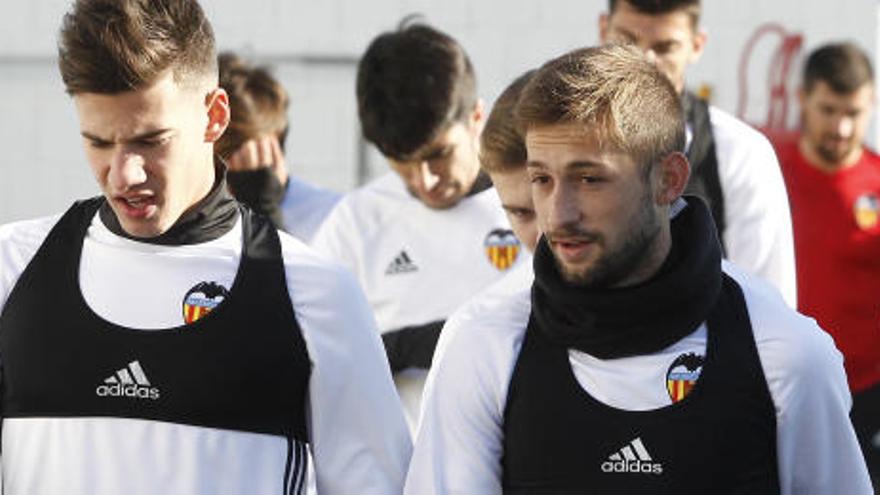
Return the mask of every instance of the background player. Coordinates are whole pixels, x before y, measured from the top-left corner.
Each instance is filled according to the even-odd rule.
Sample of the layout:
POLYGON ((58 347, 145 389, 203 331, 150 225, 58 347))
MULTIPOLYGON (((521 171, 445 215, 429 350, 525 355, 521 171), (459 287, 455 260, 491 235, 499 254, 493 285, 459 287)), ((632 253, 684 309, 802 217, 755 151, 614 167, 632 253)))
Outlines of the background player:
POLYGON ((779 289, 792 308, 796 300, 796 282, 790 214, 784 184, 773 149, 764 136, 743 122, 714 106, 710 106, 685 88, 685 71, 702 56, 708 35, 699 28, 702 0, 609 0, 607 13, 600 16, 599 23, 601 42, 632 43, 641 49, 669 79, 682 97, 687 125, 687 156, 692 168, 691 176, 686 193, 699 195, 710 205, 726 257, 741 267, 768 280, 779 289))
POLYGON ((880 157, 863 144, 875 97, 873 69, 866 55, 855 44, 835 43, 816 48, 806 59, 799 96, 801 108, 801 131, 791 136, 781 136, 776 142, 780 162, 787 184, 793 217, 798 279, 798 310, 812 317, 833 336, 843 354, 853 398, 852 419, 875 483, 880 479, 880 311, 877 304, 880 291, 880 157))
POLYGON ((285 144, 289 128, 288 113, 289 97, 286 91, 266 67, 254 67, 235 54, 227 52, 219 56, 220 84, 229 96, 231 112, 230 126, 217 143, 215 149, 227 162, 229 169, 227 176, 230 187, 236 198, 261 213, 269 215, 275 224, 304 242, 309 242, 320 225, 342 195, 337 193, 311 185, 288 173, 285 157, 285 144))
POLYGON ((365 138, 377 146, 394 171, 345 196, 318 232, 312 246, 349 267, 360 282, 374 311, 411 427, 415 426, 423 384, 443 322, 457 307, 528 257, 508 225, 488 176, 480 173, 479 138, 484 118, 482 105, 477 96, 474 70, 464 49, 451 37, 426 25, 405 21, 398 30, 381 34, 371 42, 358 65, 357 96, 360 121, 365 138))

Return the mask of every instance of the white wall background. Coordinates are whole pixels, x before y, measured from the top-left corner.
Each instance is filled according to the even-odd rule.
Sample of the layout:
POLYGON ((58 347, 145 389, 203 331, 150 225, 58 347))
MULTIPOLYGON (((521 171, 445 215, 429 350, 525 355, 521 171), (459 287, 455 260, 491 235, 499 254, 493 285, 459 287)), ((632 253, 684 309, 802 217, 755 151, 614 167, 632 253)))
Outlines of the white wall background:
MULTIPOLYGON (((365 178, 385 170, 385 164, 373 150, 361 144, 354 100, 354 79, 356 59, 377 33, 393 28, 406 13, 422 13, 430 23, 456 37, 469 52, 477 69, 481 93, 488 104, 517 75, 569 49, 597 42, 597 15, 606 8, 606 0, 370 0, 326 0, 317 3, 300 0, 201 0, 216 30, 219 47, 238 51, 276 67, 276 74, 292 94, 291 123, 288 152, 293 172, 313 182, 340 191, 348 190, 365 178)), ((0 27, 0 223, 61 211, 76 198, 97 194, 81 150, 74 108, 64 91, 55 66, 56 32, 69 0, 5 1, 0 27)), ((710 35, 705 57, 689 72, 689 87, 710 86, 714 103, 729 111, 736 112, 741 86, 737 81, 741 73, 747 74, 749 99, 744 116, 751 122, 765 124, 768 98, 768 79, 780 38, 768 35, 758 40, 748 64, 739 66, 745 45, 761 24, 776 23, 789 32, 803 34, 803 53, 828 40, 850 39, 862 45, 876 61, 880 46, 880 17, 877 0, 704 0, 704 27, 710 35)), ((789 93, 795 90, 798 63, 789 75, 789 93)), ((794 124, 797 109, 791 108, 788 121, 794 124)))

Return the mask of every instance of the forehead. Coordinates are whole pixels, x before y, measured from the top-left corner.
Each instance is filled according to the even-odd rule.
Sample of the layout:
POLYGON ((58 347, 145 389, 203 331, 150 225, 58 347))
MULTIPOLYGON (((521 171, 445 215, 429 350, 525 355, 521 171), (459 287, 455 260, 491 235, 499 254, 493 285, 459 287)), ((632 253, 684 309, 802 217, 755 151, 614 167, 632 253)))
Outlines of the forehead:
POLYGON ((632 36, 641 41, 657 41, 684 40, 692 36, 694 32, 690 14, 684 10, 679 10, 658 14, 649 14, 639 11, 624 1, 620 1, 615 11, 609 16, 609 26, 614 31, 632 36))
POLYGON ((874 98, 874 85, 869 83, 850 93, 836 93, 826 81, 819 80, 806 95, 807 102, 851 108, 865 108, 872 106, 874 98))
POLYGON ((522 167, 510 170, 499 171, 490 173, 490 176, 504 207, 532 208, 531 189, 526 167, 522 167))
POLYGON ((115 94, 81 93, 74 96, 82 130, 102 137, 113 138, 159 126, 170 127, 179 123, 182 115, 199 107, 202 101, 201 94, 197 89, 177 84, 171 75, 167 74, 152 84, 141 89, 115 94))
POLYGON ((410 155, 399 161, 403 162, 418 161, 425 159, 436 153, 457 145, 467 138, 467 129, 464 123, 460 122, 455 122, 438 132, 432 140, 420 147, 410 155))
POLYGON ((607 160, 622 153, 602 146, 598 135, 586 129, 580 124, 554 124, 528 128, 525 137, 529 167, 542 166, 569 166, 577 163, 586 162, 596 164, 603 164, 607 160))

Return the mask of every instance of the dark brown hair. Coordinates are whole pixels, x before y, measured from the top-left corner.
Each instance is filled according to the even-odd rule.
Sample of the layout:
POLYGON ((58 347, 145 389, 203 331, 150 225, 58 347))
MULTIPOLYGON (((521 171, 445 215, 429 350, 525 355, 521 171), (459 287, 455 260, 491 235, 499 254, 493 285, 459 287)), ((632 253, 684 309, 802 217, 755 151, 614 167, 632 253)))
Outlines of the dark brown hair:
POLYGON ((472 65, 463 48, 450 36, 424 24, 410 23, 407 17, 396 31, 383 33, 372 41, 359 63, 356 86, 358 109, 363 135, 369 141, 375 144, 386 157, 403 161, 454 123, 465 120, 474 110, 477 102, 475 77, 472 65))
POLYGON ((625 152, 648 169, 671 152, 682 151, 685 145, 685 126, 679 97, 669 80, 635 47, 611 44, 605 46, 575 50, 548 62, 538 70, 524 88, 514 112, 518 127, 524 136, 530 127, 546 125, 573 124, 582 126, 585 136, 595 137, 603 149, 625 152))
POLYGON ((207 75, 216 77, 216 58, 213 31, 198 2, 194 0, 77 0, 63 19, 58 46, 60 72, 68 93, 73 94, 88 92, 110 94, 136 90, 154 82, 170 69, 177 82, 194 81, 207 75))
POLYGON ((682 11, 688 14, 693 28, 698 26, 702 11, 701 6, 701 0, 608 0, 608 10, 610 14, 614 13, 618 6, 619 2, 623 2, 630 6, 640 13, 651 15, 667 14, 673 12, 682 11))
POLYGON ((853 43, 844 42, 825 45, 811 52, 806 61, 803 74, 803 90, 810 93, 818 81, 824 81, 836 94, 849 94, 859 89, 866 84, 873 83, 874 76, 871 62, 865 53, 853 43))
POLYGON ((288 114, 289 98, 286 90, 272 75, 268 67, 253 67, 236 54, 226 52, 218 56, 219 62, 220 86, 228 92, 231 117, 229 127, 215 145, 215 150, 221 157, 226 158, 241 147, 246 141, 260 136, 273 134, 277 136, 283 149, 288 129, 288 114))
POLYGON ((488 172, 500 172, 524 168, 527 160, 527 154, 523 135, 519 132, 514 119, 514 109, 523 89, 534 74, 536 70, 530 70, 517 78, 506 88, 496 100, 488 117, 481 135, 480 160, 483 169, 488 172))

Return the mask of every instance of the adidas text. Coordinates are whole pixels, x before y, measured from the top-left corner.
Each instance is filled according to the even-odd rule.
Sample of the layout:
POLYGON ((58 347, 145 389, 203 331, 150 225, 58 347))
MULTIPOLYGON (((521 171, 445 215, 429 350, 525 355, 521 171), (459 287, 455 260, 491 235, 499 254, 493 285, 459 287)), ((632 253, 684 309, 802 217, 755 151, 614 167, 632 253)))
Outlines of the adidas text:
POLYGON ((160 395, 159 389, 154 387, 148 387, 135 384, 123 385, 117 383, 112 385, 101 385, 96 388, 97 395, 101 397, 128 397, 144 399, 158 400, 160 395))
POLYGON ((637 437, 617 452, 610 455, 608 459, 601 464, 601 470, 605 473, 628 473, 651 474, 660 475, 663 471, 662 464, 654 461, 640 437, 637 437))
POLYGON ((635 460, 631 461, 620 460, 615 462, 609 461, 604 462, 601 467, 602 471, 606 473, 631 473, 662 474, 662 464, 635 460))

